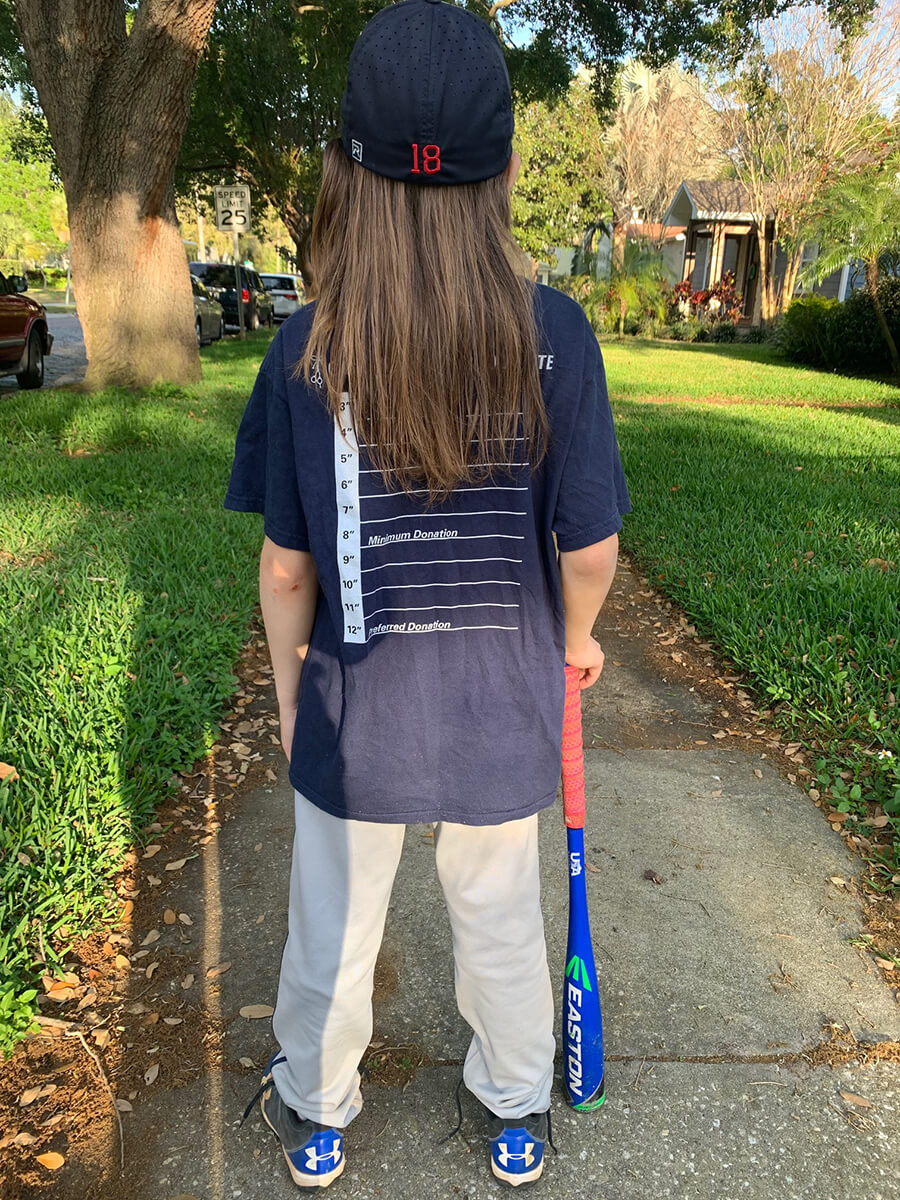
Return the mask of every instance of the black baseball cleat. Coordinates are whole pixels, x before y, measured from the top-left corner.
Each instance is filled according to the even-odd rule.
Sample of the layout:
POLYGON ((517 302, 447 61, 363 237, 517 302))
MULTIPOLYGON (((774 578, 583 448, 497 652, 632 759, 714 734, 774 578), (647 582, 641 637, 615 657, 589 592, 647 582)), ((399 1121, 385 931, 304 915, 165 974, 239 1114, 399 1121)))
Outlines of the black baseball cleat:
POLYGON ((518 1118, 502 1118, 488 1112, 489 1125, 491 1170, 496 1178, 514 1187, 536 1182, 543 1172, 545 1147, 549 1137, 549 1112, 545 1111, 518 1118))
POLYGON ((245 1111, 242 1120, 246 1118, 258 1100, 264 1121, 278 1137, 293 1181, 302 1188, 326 1187, 341 1175, 345 1166, 342 1131, 301 1117, 284 1103, 278 1092, 273 1079, 272 1068, 275 1063, 284 1060, 275 1055, 270 1060, 259 1089, 245 1111))

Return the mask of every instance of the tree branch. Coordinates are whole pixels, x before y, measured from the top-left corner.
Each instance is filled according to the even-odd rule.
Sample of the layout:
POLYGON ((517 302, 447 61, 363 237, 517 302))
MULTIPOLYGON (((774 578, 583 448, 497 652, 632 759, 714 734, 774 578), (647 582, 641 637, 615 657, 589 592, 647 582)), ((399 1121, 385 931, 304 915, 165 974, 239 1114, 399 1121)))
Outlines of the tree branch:
POLYGON ((500 10, 507 7, 515 2, 515 0, 495 0, 490 9, 489 14, 489 19, 493 19, 500 10))

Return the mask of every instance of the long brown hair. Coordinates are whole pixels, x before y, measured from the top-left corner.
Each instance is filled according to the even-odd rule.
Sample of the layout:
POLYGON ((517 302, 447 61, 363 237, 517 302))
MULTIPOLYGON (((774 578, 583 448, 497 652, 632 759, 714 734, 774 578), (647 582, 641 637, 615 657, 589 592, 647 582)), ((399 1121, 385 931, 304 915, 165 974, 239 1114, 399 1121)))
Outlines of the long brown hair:
POLYGON ((430 501, 445 497, 456 485, 492 476, 498 463, 519 459, 515 439, 523 435, 533 465, 545 453, 548 425, 539 381, 532 284, 516 267, 517 250, 510 231, 509 195, 504 174, 478 183, 424 187, 382 177, 350 161, 337 139, 326 146, 321 184, 314 215, 310 257, 316 304, 309 340, 295 373, 320 386, 336 413, 344 391, 348 392, 354 431, 388 486, 428 489, 430 501))

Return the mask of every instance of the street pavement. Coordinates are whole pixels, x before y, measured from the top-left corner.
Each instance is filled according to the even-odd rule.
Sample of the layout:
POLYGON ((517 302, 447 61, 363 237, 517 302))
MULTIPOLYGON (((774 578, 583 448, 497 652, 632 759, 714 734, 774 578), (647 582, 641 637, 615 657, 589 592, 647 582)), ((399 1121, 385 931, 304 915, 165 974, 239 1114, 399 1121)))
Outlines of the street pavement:
MULTIPOLYGON (((837 1031, 866 1045, 900 1038, 900 1013, 879 969, 851 944, 864 925, 852 882, 861 867, 802 790, 785 778, 757 743, 703 736, 720 725, 714 702, 651 665, 637 641, 618 635, 617 616, 640 583, 623 567, 600 623, 608 658, 603 677, 586 702, 588 892, 604 1009, 608 1100, 595 1114, 576 1114, 565 1106, 557 1079, 552 1113, 557 1155, 550 1154, 539 1190, 548 1196, 617 1200, 896 1200, 900 1186, 900 1067, 897 1060, 830 1065, 821 1047, 837 1031)), ((240 804, 202 854, 166 882, 171 906, 193 912, 203 963, 228 960, 232 966, 206 992, 220 1036, 212 1066, 182 1087, 145 1089, 124 1121, 129 1200, 276 1200, 296 1194, 277 1145, 256 1110, 242 1127, 239 1119, 272 1049, 270 1022, 240 1017, 242 1005, 273 1003, 283 941, 292 830, 292 795, 281 751, 262 737, 252 745, 274 777, 240 794, 240 804)), ((490 1175, 484 1131, 474 1101, 463 1093, 463 1130, 442 1143, 456 1122, 454 1094, 470 1035, 455 1009, 451 944, 427 827, 411 826, 408 831, 376 978, 374 1046, 395 1069, 365 1085, 365 1109, 346 1134, 347 1168, 331 1195, 399 1200, 482 1200, 505 1191, 490 1175)), ((557 995, 561 991, 567 912, 565 834, 559 804, 540 816, 547 947, 557 995)))
MULTIPOLYGON (((54 340, 51 352, 45 359, 45 388, 80 382, 83 378, 87 365, 83 336, 79 319, 75 313, 48 313, 48 325, 54 340)), ((19 391, 15 376, 1 376, 0 381, 0 395, 19 391)))

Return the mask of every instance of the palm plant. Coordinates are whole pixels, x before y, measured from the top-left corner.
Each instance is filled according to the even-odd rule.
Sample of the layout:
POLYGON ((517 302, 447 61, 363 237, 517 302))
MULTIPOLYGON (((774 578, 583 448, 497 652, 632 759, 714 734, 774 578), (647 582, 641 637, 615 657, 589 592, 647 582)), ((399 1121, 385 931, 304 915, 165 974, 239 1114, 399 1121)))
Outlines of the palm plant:
POLYGON ((660 320, 664 318, 666 310, 664 287, 664 273, 661 255, 648 244, 631 240, 624 246, 624 260, 621 267, 612 267, 606 290, 611 311, 616 313, 617 332, 619 337, 624 336, 624 326, 627 315, 638 313, 643 317, 652 316, 660 320))
POLYGON ((900 150, 878 163, 836 181, 825 195, 821 209, 811 220, 808 239, 818 241, 820 249, 818 257, 804 269, 803 275, 810 282, 818 282, 845 264, 851 257, 860 259, 865 266, 866 292, 870 297, 881 334, 888 349, 893 373, 900 376, 900 357, 895 339, 888 324, 879 293, 880 264, 886 257, 900 253, 900 150))

